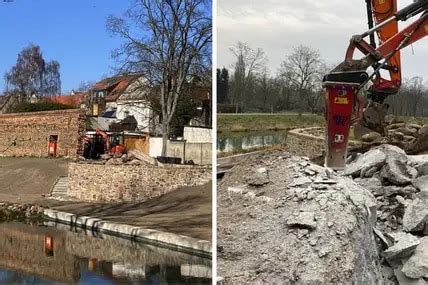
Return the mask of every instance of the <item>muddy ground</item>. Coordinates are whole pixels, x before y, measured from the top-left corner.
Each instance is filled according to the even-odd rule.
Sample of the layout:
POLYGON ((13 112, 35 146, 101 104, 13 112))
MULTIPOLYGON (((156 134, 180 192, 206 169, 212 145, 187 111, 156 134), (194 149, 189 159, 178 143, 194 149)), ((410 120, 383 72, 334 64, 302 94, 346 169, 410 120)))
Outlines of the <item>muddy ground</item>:
POLYGON ((29 158, 12 158, 0 157, 0 201, 21 202, 26 202, 41 197, 42 194, 49 194, 52 186, 58 176, 67 176, 69 161, 64 159, 29 158))

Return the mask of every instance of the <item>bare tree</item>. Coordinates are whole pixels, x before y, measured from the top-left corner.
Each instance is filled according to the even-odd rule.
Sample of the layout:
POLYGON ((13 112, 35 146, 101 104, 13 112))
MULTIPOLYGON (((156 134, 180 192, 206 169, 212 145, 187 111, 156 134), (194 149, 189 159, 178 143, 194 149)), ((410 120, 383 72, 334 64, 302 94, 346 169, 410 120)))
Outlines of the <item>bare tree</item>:
POLYGON ((61 86, 60 69, 60 65, 58 61, 53 60, 53 61, 46 63, 44 73, 44 85, 43 96, 52 96, 59 95, 61 92, 61 86))
POLYGON ((259 48, 255 49, 251 48, 247 43, 239 42, 235 47, 231 48, 231 52, 235 55, 236 59, 234 66, 233 83, 234 81, 233 96, 232 98, 235 105, 235 112, 237 113, 241 107, 242 110, 245 99, 244 97, 246 93, 247 94, 251 81, 255 79, 255 75, 259 72, 265 67, 267 59, 263 50, 259 48))
POLYGON ((76 90, 75 88, 75 91, 80 92, 88 92, 91 88, 94 84, 95 86, 95 82, 91 81, 83 81, 81 82, 80 82, 77 88, 76 90))
POLYGON ((23 49, 18 55, 16 65, 12 67, 10 71, 5 74, 5 77, 7 89, 12 89, 19 92, 21 101, 35 93, 39 96, 48 96, 61 93, 60 64, 56 61, 46 62, 43 57, 40 47, 35 45, 30 45, 23 49))
MULTIPOLYGON (((183 89, 188 81, 193 75, 197 75, 200 71, 211 67, 212 22, 210 13, 209 0, 140 0, 135 1, 135 5, 126 12, 124 19, 110 16, 107 21, 107 27, 113 34, 124 38, 124 44, 118 49, 113 52, 113 56, 119 61, 121 71, 141 73, 148 82, 143 84, 152 87, 158 87, 159 93, 157 99, 160 103, 162 135, 163 139, 162 155, 166 154, 167 141, 171 132, 171 123, 176 111, 183 89)), ((148 86, 140 86, 145 89, 148 86)))
POLYGON ((407 116, 426 116, 426 105, 428 101, 428 89, 423 83, 423 78, 417 76, 409 79, 404 79, 401 87, 398 94, 388 97, 387 101, 391 108, 393 114, 407 116))
POLYGON ((306 46, 301 45, 293 49, 292 53, 288 55, 281 65, 279 72, 284 79, 297 94, 298 106, 298 110, 300 115, 308 106, 312 113, 316 105, 320 99, 319 93, 314 91, 317 85, 321 83, 320 79, 320 75, 324 69, 319 52, 318 51, 306 46))

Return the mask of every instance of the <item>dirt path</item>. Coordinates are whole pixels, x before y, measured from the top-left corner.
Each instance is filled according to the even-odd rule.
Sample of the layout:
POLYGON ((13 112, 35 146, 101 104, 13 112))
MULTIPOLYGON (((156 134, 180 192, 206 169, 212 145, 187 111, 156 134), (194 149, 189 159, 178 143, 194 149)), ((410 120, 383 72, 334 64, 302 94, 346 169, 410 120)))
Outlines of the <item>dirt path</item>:
POLYGON ((66 176, 68 169, 68 161, 63 159, 31 158, 10 158, 0 157, 0 201, 21 202, 25 202, 36 199, 41 197, 42 194, 48 194, 54 182, 58 176, 66 176))

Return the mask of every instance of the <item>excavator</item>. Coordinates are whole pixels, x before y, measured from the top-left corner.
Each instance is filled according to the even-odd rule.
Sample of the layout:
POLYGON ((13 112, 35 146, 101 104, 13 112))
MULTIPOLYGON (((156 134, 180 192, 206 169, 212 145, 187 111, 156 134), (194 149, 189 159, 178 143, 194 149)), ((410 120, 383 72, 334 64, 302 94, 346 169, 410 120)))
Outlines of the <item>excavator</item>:
POLYGON ((366 0, 369 29, 361 34, 352 36, 345 55, 345 60, 324 76, 323 85, 326 90, 325 104, 326 124, 326 147, 325 166, 330 168, 339 170, 344 168, 347 155, 349 131, 352 124, 357 122, 373 130, 383 133, 387 105, 384 100, 389 96, 397 93, 401 84, 401 67, 400 50, 425 37, 428 33, 428 0, 418 0, 399 10, 397 8, 397 0, 366 0), (398 23, 414 17, 418 17, 412 23, 400 30, 398 23), (364 55, 360 58, 354 59, 357 50, 364 55), (366 92, 366 100, 356 95, 366 92))
POLYGON ((114 156, 121 155, 127 153, 126 145, 120 144, 120 138, 118 135, 114 134, 110 136, 104 131, 100 129, 96 129, 94 136, 88 136, 88 135, 84 137, 84 157, 88 159, 98 159, 103 154, 108 154, 114 156))

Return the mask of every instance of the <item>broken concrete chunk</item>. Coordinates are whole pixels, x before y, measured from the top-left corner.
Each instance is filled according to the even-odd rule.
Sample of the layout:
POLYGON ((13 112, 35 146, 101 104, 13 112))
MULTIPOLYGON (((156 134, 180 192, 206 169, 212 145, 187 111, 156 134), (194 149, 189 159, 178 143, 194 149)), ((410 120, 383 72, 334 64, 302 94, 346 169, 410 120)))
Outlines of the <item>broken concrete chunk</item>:
POLYGON ((337 181, 332 179, 319 179, 313 182, 316 184, 337 184, 337 181))
POLYGON ((315 229, 317 225, 316 221, 315 220, 315 216, 314 212, 296 212, 288 218, 286 224, 289 226, 293 226, 311 229, 315 229))
POLYGON ((304 172, 306 172, 304 173, 310 176, 312 176, 318 173, 310 169, 306 168, 304 172))
POLYGON ((292 187, 299 186, 313 182, 312 181, 312 180, 304 176, 300 176, 293 180, 293 182, 289 185, 292 187))
POLYGON ((412 177, 411 171, 410 171, 406 162, 400 159, 396 159, 395 157, 388 157, 385 164, 380 173, 380 176, 385 180, 395 185, 406 185, 411 183, 412 177))
POLYGON ((229 187, 226 189, 230 192, 236 193, 238 194, 242 194, 248 192, 248 189, 244 186, 246 185, 241 185, 239 186, 229 187))
MULTIPOLYGON (((384 196, 389 197, 395 195, 407 196, 412 194, 418 192, 417 189, 410 185, 408 185, 404 187, 396 186, 384 186, 378 187, 383 190, 383 194, 381 191, 381 195, 386 195, 384 196)), ((377 196, 375 193, 373 194, 376 196, 377 196)))
POLYGON ((407 122, 406 127, 411 128, 418 130, 421 129, 422 126, 418 124, 412 123, 408 123, 407 122))
POLYGON ((264 167, 261 167, 256 170, 258 173, 266 173, 267 171, 268 170, 264 167))
POLYGON ((388 156, 394 156, 397 158, 406 158, 406 154, 404 150, 399 147, 392 145, 388 144, 384 144, 375 148, 376 149, 382 150, 388 156))
POLYGON ((419 239, 416 237, 410 234, 402 232, 398 232, 394 233, 390 233, 386 235, 394 240, 394 244, 384 251, 384 255, 387 260, 390 261, 399 259, 410 256, 415 250, 415 249, 419 243, 419 239))
POLYGON ((423 125, 419 130, 418 133, 420 135, 424 135, 428 134, 428 124, 423 125))
POLYGON ((368 169, 375 167, 379 168, 383 165, 384 165, 386 160, 386 156, 384 152, 382 150, 378 149, 374 149, 365 153, 352 162, 348 165, 346 167, 344 174, 346 175, 350 175, 353 177, 359 177, 363 168, 368 169))
POLYGON ((257 170, 255 171, 253 171, 250 176, 247 176, 246 179, 247 183, 251 186, 255 186, 257 187, 262 186, 270 182, 269 181, 269 180, 267 172, 260 172, 257 170))
POLYGON ((405 211, 403 219, 403 229, 408 232, 413 232, 424 231, 426 224, 428 220, 428 192, 421 192, 416 194, 416 198, 408 205, 405 211))
POLYGON ((419 244, 416 248, 415 252, 404 264, 402 271, 407 277, 416 279, 419 278, 428 278, 428 237, 422 237, 419 244))
POLYGON ((418 164, 416 167, 415 167, 418 173, 418 176, 421 176, 428 175, 428 157, 427 160, 423 163, 418 164))
POLYGON ((368 133, 364 135, 361 137, 362 141, 367 142, 371 142, 376 141, 382 137, 378 132, 373 132, 375 131, 368 133))
POLYGON ((361 171, 361 172, 360 176, 363 177, 373 177, 374 174, 378 171, 379 171, 380 168, 378 167, 369 167, 371 168, 364 167, 361 171))
POLYGON ((382 244, 383 248, 387 248, 393 245, 393 244, 390 240, 385 237, 381 231, 374 227, 373 226, 373 231, 376 236, 378 237, 382 244))
POLYGON ((394 269, 394 274, 399 284, 400 285, 427 285, 427 282, 422 278, 415 279, 405 276, 402 271, 402 265, 401 265, 394 269))
POLYGON ((397 129, 401 127, 404 127, 405 125, 405 123, 401 122, 399 123, 393 123, 386 126, 385 129, 389 130, 392 129, 397 129))
POLYGON ((406 136, 415 136, 417 134, 417 130, 413 129, 415 128, 410 128, 403 126, 405 127, 401 127, 395 130, 398 132, 399 132, 403 133, 406 136))
POLYGON ((417 189, 423 192, 428 192, 428 175, 424 175, 424 176, 419 177, 414 180, 413 181, 412 183, 416 188, 417 189))

